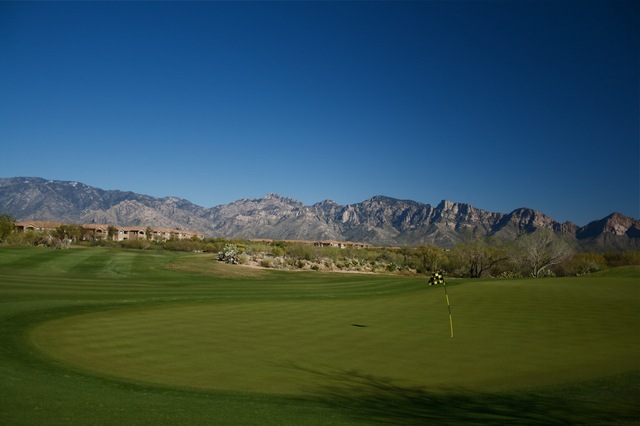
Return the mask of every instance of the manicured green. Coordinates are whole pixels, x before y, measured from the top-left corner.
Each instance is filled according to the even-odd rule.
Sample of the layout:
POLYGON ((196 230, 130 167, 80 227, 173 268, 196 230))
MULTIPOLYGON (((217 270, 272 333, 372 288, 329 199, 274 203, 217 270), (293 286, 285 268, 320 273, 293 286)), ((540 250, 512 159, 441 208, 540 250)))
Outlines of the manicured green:
POLYGON ((428 287, 426 277, 261 270, 217 263, 214 255, 96 248, 61 250, 0 246, 0 424, 432 424, 631 424, 640 417, 640 268, 621 268, 579 278, 501 280, 447 280, 456 337, 450 337, 447 307, 442 286, 428 287))

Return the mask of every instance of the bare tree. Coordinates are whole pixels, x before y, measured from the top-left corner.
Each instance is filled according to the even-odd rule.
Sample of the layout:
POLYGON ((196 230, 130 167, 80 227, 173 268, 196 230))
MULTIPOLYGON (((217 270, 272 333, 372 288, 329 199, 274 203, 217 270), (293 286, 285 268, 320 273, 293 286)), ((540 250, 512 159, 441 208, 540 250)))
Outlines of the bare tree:
POLYGON ((567 242, 561 239, 548 230, 539 229, 532 233, 521 236, 517 241, 518 253, 521 260, 523 267, 530 272, 531 276, 538 277, 546 270, 550 267, 560 263, 572 254, 572 250, 567 242))
POLYGON ((470 278, 480 278, 484 272, 488 271, 494 266, 501 262, 506 261, 508 258, 503 247, 488 244, 483 238, 476 238, 472 240, 464 243, 459 243, 456 247, 457 254, 460 258, 461 264, 465 266, 466 272, 470 278))

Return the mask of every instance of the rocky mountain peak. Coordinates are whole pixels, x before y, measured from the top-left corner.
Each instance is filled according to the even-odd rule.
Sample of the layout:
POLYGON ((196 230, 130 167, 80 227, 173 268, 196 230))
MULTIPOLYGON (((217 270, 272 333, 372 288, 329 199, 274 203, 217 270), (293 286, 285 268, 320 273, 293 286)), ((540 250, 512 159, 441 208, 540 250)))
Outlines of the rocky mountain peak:
POLYGON ((523 229, 547 228, 552 226, 555 222, 552 218, 540 212, 530 208, 518 208, 510 213, 511 220, 515 222, 523 229))
POLYGON ((269 193, 262 198, 256 200, 263 202, 273 202, 298 207, 303 206, 303 203, 295 199, 287 197, 277 194, 273 193, 269 193))
POLYGON ((331 207, 338 206, 338 205, 334 200, 330 199, 326 199, 324 200, 314 204, 313 206, 324 207, 331 207))
POLYGON ((627 236, 631 238, 636 238, 640 237, 640 221, 616 212, 615 212, 602 219, 591 222, 577 231, 577 235, 582 238, 597 238, 603 235, 618 236, 627 236))
POLYGON ((436 207, 437 210, 444 211, 451 211, 454 207, 455 203, 451 201, 442 199, 440 202, 436 207))
POLYGON ((634 233, 640 232, 640 222, 617 212, 615 212, 608 216, 603 219, 605 223, 604 226, 606 231, 619 236, 628 234, 629 232, 634 233))

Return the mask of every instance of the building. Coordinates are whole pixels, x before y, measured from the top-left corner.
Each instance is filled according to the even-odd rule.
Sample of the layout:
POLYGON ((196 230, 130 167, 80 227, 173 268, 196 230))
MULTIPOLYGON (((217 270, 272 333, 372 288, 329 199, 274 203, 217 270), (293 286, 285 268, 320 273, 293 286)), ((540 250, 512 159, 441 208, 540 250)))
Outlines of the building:
MULTIPOLYGON (((204 235, 196 232, 177 229, 165 228, 154 228, 147 226, 120 226, 104 224, 85 224, 77 226, 82 230, 82 240, 111 239, 115 241, 120 241, 132 239, 147 239, 161 242, 176 239, 180 240, 193 238, 204 239, 204 235)), ((15 224, 18 231, 28 231, 49 233, 54 231, 61 226, 66 224, 59 222, 31 221, 20 221, 15 224)))

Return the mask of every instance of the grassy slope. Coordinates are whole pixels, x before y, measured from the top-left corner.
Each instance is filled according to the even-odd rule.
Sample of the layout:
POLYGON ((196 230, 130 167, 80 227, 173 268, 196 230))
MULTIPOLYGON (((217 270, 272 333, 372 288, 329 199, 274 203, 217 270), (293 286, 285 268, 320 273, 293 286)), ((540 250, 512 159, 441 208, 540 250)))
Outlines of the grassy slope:
POLYGON ((479 423, 532 424, 596 423, 637 419, 638 374, 638 269, 578 279, 487 281, 449 285, 457 337, 450 339, 442 288, 426 288, 422 279, 345 274, 289 273, 243 269, 219 264, 207 256, 178 253, 77 249, 65 251, 0 247, 0 373, 5 379, 0 387, 0 424, 210 424, 319 424, 389 422, 393 424, 435 422, 439 424, 479 423), (33 348, 34 342, 58 361, 33 348))

